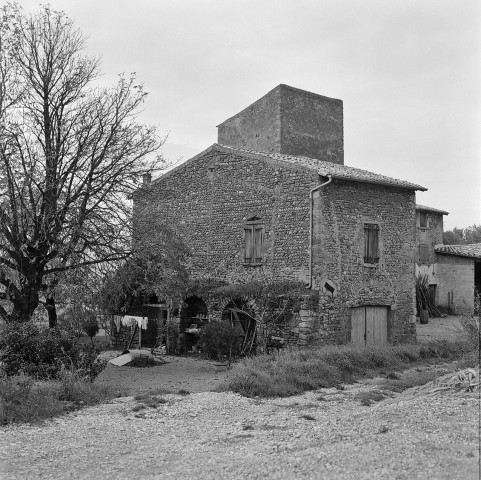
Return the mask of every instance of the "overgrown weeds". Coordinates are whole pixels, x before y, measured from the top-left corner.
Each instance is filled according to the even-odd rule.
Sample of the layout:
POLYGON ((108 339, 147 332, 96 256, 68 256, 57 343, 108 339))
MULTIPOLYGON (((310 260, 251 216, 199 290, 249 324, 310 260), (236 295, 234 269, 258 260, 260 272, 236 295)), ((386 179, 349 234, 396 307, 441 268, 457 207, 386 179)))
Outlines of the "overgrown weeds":
POLYGON ((92 405, 115 397, 118 393, 106 387, 98 385, 86 380, 75 373, 64 371, 59 380, 52 380, 36 381, 22 374, 17 376, 0 378, 0 426, 14 423, 35 423, 88 405, 92 405))
POLYGON ((135 412, 148 408, 156 409, 159 405, 164 404, 168 404, 169 402, 168 400, 162 397, 152 394, 141 394, 134 397, 139 403, 132 408, 132 411, 135 412))
POLYGON ((350 383, 361 377, 373 375, 382 371, 400 371, 410 367, 417 362, 436 361, 443 360, 447 361, 466 357, 474 359, 471 344, 464 342, 452 342, 441 341, 422 344, 411 344, 364 348, 358 348, 350 345, 338 346, 328 346, 321 349, 311 349, 281 352, 277 354, 254 357, 246 359, 234 366, 226 383, 221 389, 233 391, 249 397, 284 397, 299 394, 305 391, 338 386, 341 382, 350 383))

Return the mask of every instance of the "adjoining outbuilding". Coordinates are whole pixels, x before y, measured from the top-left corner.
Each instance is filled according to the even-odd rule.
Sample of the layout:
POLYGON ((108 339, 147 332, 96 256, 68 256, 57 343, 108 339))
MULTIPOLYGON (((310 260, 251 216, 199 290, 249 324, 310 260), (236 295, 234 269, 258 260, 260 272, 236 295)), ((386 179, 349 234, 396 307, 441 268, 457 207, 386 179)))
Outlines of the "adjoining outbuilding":
POLYGON ((452 314, 464 314, 473 312, 475 305, 475 293, 481 291, 481 244, 457 245, 443 245, 443 218, 449 212, 442 210, 422 205, 416 205, 416 248, 415 263, 416 275, 426 276, 432 303, 442 312, 452 314))

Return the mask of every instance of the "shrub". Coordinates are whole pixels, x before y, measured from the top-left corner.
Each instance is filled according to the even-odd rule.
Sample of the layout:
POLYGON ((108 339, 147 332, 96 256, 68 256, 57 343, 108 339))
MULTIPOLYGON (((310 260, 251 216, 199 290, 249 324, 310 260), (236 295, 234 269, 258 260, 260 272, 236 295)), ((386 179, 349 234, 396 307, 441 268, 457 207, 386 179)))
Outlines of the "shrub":
POLYGON ((37 379, 56 379, 63 367, 71 370, 79 370, 82 376, 92 380, 101 372, 106 363, 96 360, 96 353, 90 348, 80 347, 76 341, 65 333, 56 329, 41 328, 30 322, 14 323, 4 326, 3 335, 0 340, 0 360, 3 364, 3 369, 7 376, 14 376, 21 372, 37 379))
POLYGON ((15 423, 36 422, 59 415, 86 405, 91 405, 116 396, 117 393, 107 387, 95 384, 85 380, 76 373, 62 369, 59 381, 35 381, 31 378, 24 375, 20 375, 13 377, 0 378, 0 425, 15 423))
POLYGON ((59 386, 55 385, 35 384, 32 379, 23 375, 11 378, 4 378, 0 379, 0 425, 4 425, 12 423, 32 422, 60 414, 63 410, 63 406, 61 402, 58 398, 59 386))
POLYGON ((466 336, 469 340, 475 349, 479 349, 480 337, 480 327, 479 316, 471 316, 465 315, 460 318, 460 323, 462 331, 466 336))
POLYGON ((96 336, 99 331, 99 325, 97 320, 95 317, 91 317, 86 320, 83 324, 83 329, 84 331, 90 339, 92 343, 93 346, 94 343, 93 338, 96 336))
POLYGON ((231 360, 232 356, 239 354, 241 341, 243 333, 239 326, 232 325, 230 322, 224 321, 212 321, 203 330, 200 338, 200 342, 203 350, 213 359, 217 358, 220 361, 227 357, 231 360))

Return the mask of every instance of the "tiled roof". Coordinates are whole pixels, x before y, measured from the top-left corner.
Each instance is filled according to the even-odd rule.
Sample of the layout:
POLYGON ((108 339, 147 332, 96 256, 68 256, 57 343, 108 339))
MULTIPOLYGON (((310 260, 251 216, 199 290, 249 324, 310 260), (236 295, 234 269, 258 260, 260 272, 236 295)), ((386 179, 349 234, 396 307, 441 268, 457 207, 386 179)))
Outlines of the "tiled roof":
POLYGON ((435 245, 435 252, 449 255, 453 255, 474 258, 481 258, 481 243, 475 243, 477 244, 455 245, 435 245))
POLYGON ((259 158, 270 158, 301 166, 316 171, 319 175, 326 176, 332 176, 333 178, 398 187, 424 191, 427 190, 425 187, 402 180, 400 180, 348 166, 335 164, 331 162, 306 157, 289 155, 277 153, 259 152, 226 146, 218 145, 223 151, 231 151, 254 156, 259 158))
POLYGON ((416 210, 421 211, 427 211, 444 215, 449 215, 449 212, 422 205, 416 204, 416 210))

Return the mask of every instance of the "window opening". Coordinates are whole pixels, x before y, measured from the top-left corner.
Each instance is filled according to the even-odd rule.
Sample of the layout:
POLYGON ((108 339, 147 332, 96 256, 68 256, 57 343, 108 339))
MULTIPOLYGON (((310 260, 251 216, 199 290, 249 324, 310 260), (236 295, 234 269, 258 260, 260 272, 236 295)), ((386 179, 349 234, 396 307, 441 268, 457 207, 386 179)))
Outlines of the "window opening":
POLYGON ((364 263, 375 264, 379 262, 379 225, 367 223, 368 224, 364 224, 364 263))
POLYGON ((244 227, 244 264, 253 265, 262 264, 263 260, 264 227, 262 220, 258 217, 253 217, 247 221, 244 227))
POLYGON ((428 214, 424 212, 420 212, 420 228, 427 228, 428 226, 427 215, 428 214))

